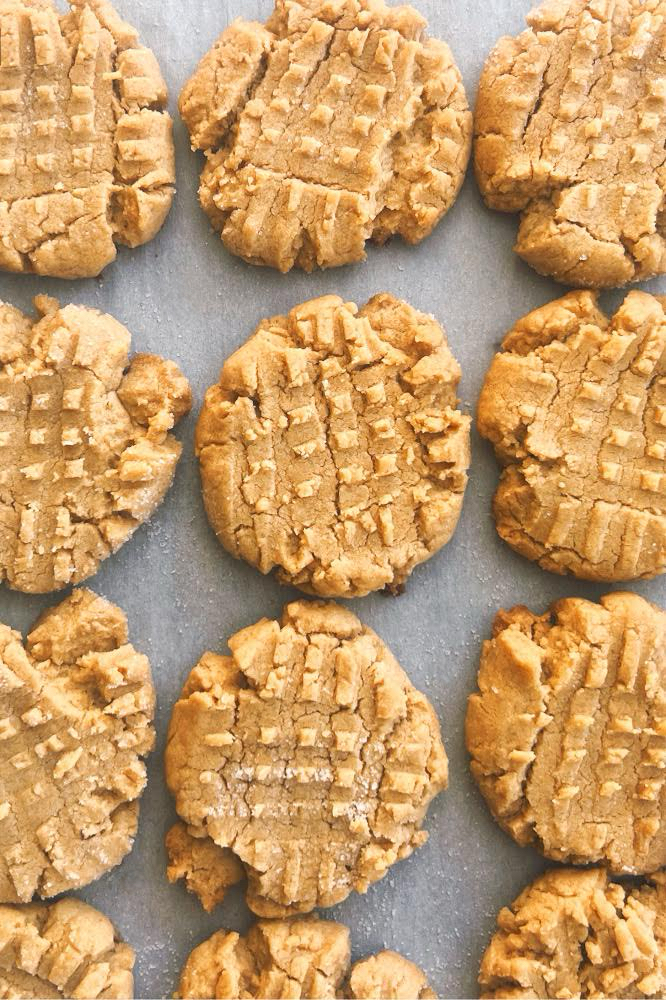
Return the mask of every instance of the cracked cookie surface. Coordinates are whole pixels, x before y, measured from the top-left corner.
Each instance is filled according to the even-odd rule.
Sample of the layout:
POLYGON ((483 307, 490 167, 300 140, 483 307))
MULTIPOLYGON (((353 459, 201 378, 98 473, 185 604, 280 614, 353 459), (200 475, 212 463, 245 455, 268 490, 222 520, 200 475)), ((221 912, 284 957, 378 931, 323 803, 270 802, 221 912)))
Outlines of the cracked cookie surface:
POLYGON ((369 1000, 380 997, 388 1000, 434 1000, 435 994, 429 989, 426 978, 419 968, 398 954, 386 951, 355 964, 350 970, 351 958, 349 929, 339 923, 314 919, 294 919, 256 922, 245 937, 222 929, 192 951, 181 974, 178 996, 183 1000, 190 998, 256 998, 289 997, 316 1000, 343 998, 350 1000, 369 1000))
POLYGON ((666 807, 664 772, 666 761, 666 613, 635 594, 617 593, 602 598, 599 604, 575 598, 560 601, 541 617, 520 606, 496 616, 492 640, 484 643, 478 679, 479 691, 470 697, 466 723, 466 740, 473 774, 497 821, 522 845, 534 845, 554 860, 583 864, 602 861, 617 873, 648 874, 666 866, 666 827, 661 823, 666 807))
POLYGON ((135 355, 128 369, 129 331, 109 315, 72 304, 61 309, 55 300, 40 296, 34 302, 42 317, 34 322, 14 307, 0 303, 0 579, 16 590, 33 593, 54 591, 95 574, 101 561, 117 550, 156 509, 171 483, 182 446, 168 431, 191 408, 190 386, 175 364, 150 354, 135 355))
POLYGON ((478 407, 478 431, 492 442, 505 468, 493 503, 498 533, 516 551, 551 571, 593 580, 615 581, 649 578, 665 571, 666 559, 666 299, 631 291, 611 319, 599 310, 592 292, 576 292, 550 303, 523 317, 506 337, 487 374, 478 407))
POLYGON ((515 250, 535 269, 566 284, 587 287, 613 287, 666 272, 666 230, 664 226, 666 103, 663 56, 666 39, 666 4, 661 0, 547 0, 527 16, 528 29, 516 37, 502 37, 489 57, 481 77, 475 117, 475 166, 481 190, 489 207, 522 214, 515 250))
POLYGON ((172 884, 183 879, 188 890, 197 896, 205 910, 209 912, 222 902, 229 888, 243 880, 245 875, 243 866, 230 849, 218 847, 207 835, 197 837, 183 822, 177 822, 168 832, 164 840, 168 858, 167 877, 172 884))
POLYGON ((138 821, 138 801, 147 780, 143 757, 151 751, 155 737, 152 722, 155 700, 148 660, 128 643, 126 618, 120 609, 86 590, 79 590, 39 619, 23 646, 20 635, 0 624, 0 901, 29 902, 36 894, 44 898, 86 885, 120 862, 131 848, 138 821))
POLYGON ((498 928, 483 958, 479 978, 482 1000, 506 998, 635 998, 662 998, 666 993, 666 890, 663 873, 655 875, 641 885, 611 881, 603 869, 557 869, 548 872, 526 888, 510 907, 503 908, 498 917, 498 928))
POLYGON ((77 899, 67 898, 49 905, 0 906, 0 992, 3 997, 49 1000, 65 997, 71 1000, 90 1000, 100 997, 116 1000, 132 1000, 134 987, 132 974, 135 958, 133 949, 121 941, 109 919, 97 910, 77 899))
POLYGON ((116 257, 116 242, 135 247, 153 238, 166 218, 172 201, 175 166, 166 88, 153 53, 139 44, 135 29, 122 21, 107 0, 70 0, 70 12, 61 16, 51 0, 0 0, 0 269, 70 278, 95 276, 116 257))
POLYGON ((288 314, 263 321, 249 340, 224 363, 219 383, 207 391, 196 434, 206 510, 221 543, 233 554, 267 573, 276 567, 281 581, 322 597, 357 597, 385 587, 397 590, 415 568, 450 540, 460 515, 470 459, 470 419, 459 412, 456 391, 461 372, 435 319, 384 293, 373 298, 361 309, 331 295, 302 304, 288 314))
POLYGON ((447 44, 425 36, 426 21, 410 6, 388 7, 380 0, 276 0, 275 11, 266 25, 238 20, 230 25, 204 57, 180 96, 180 112, 190 132, 192 148, 206 150, 199 200, 229 250, 252 263, 272 266, 285 272, 296 266, 309 270, 364 260, 366 240, 382 243, 395 233, 414 244, 428 235, 455 200, 463 180, 469 154, 472 125, 461 77, 447 44))
POLYGON ((280 623, 265 619, 230 638, 231 657, 206 653, 190 675, 172 714, 165 757, 167 781, 180 816, 199 836, 208 835, 220 848, 230 848, 244 865, 248 880, 247 901, 251 909, 261 917, 279 917, 334 905, 354 891, 363 892, 428 838, 421 828, 430 800, 447 785, 447 762, 436 717, 426 697, 414 689, 387 647, 349 611, 332 603, 296 602, 285 607, 280 623))

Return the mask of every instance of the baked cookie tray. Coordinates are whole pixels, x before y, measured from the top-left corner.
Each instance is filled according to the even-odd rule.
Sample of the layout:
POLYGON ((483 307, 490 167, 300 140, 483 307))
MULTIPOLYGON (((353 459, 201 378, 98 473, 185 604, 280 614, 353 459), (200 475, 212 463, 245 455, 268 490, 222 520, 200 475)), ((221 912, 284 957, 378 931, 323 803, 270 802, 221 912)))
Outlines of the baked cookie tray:
MULTIPOLYGON (((119 13, 129 19, 156 54, 169 86, 177 149, 178 194, 166 225, 154 241, 135 251, 122 250, 100 279, 71 282, 0 274, 0 298, 30 312, 32 296, 43 293, 110 312, 131 330, 133 351, 150 351, 175 360, 189 378, 194 392, 194 411, 176 430, 185 447, 174 485, 161 509, 87 584, 127 612, 133 644, 151 659, 158 698, 158 746, 149 761, 149 776, 134 850, 120 866, 77 895, 103 910, 137 951, 136 997, 170 997, 190 949, 221 926, 244 931, 252 921, 240 886, 230 891, 221 907, 207 916, 196 898, 165 878, 164 834, 176 817, 163 777, 163 750, 169 715, 187 674, 205 649, 223 651, 225 638, 265 615, 275 617, 296 593, 230 557, 217 542, 204 514, 192 438, 204 390, 215 381, 224 358, 245 340, 260 319, 327 292, 362 305, 373 293, 388 291, 438 318, 462 367, 461 398, 466 412, 474 412, 484 373, 502 337, 517 317, 563 293, 562 287, 537 275, 512 252, 517 217, 486 210, 470 173, 458 201, 430 238, 412 248, 397 240, 382 248, 369 248, 367 263, 308 275, 253 268, 227 253, 196 201, 199 167, 175 108, 179 89, 222 28, 237 16, 264 21, 272 10, 272 0, 115 0, 119 13)), ((414 572, 402 596, 377 594, 349 605, 391 648, 417 688, 425 692, 437 710, 450 763, 450 788, 432 804, 427 817, 428 843, 362 896, 355 894, 325 914, 351 927, 355 959, 389 946, 419 964, 439 997, 476 997, 478 965, 499 910, 546 866, 535 850, 520 848, 495 824, 470 775, 463 737, 466 701, 475 684, 481 640, 488 636, 495 610, 522 602, 541 612, 559 597, 574 595, 595 599, 613 588, 557 577, 513 553, 496 535, 490 506, 499 473, 491 448, 474 435, 471 474, 463 514, 454 540, 438 555, 414 572)), ((472 104, 484 59, 500 35, 519 33, 529 5, 525 0, 418 0, 433 35, 450 43, 472 104)), ((60 595, 28 596, 0 588, 0 620, 24 632, 60 595)), ((631 587, 656 603, 666 604, 666 577, 631 587)), ((601 294, 601 307, 611 311, 623 297, 621 291, 601 294)), ((666 279, 638 287, 665 294, 666 279)))

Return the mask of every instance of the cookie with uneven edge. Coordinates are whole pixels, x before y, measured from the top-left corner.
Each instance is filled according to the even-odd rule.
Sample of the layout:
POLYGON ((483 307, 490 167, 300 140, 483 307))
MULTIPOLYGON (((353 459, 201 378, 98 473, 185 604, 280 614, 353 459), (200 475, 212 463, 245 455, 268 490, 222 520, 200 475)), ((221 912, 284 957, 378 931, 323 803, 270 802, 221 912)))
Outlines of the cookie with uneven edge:
POLYGON ((280 622, 263 619, 229 639, 230 657, 206 652, 190 675, 171 715, 165 759, 167 781, 180 816, 196 836, 207 836, 221 848, 230 848, 243 864, 248 878, 247 903, 259 917, 280 917, 335 905, 354 891, 363 892, 428 838, 421 828, 429 803, 447 785, 447 762, 435 713, 424 695, 413 688, 402 669, 379 637, 342 606, 317 602, 297 602, 286 606, 280 622))
POLYGON ((245 998, 296 997, 314 1000, 343 997, 349 1000, 369 1000, 380 997, 386 1000, 430 1000, 436 996, 429 988, 425 976, 417 966, 395 953, 386 951, 351 966, 350 936, 348 928, 336 922, 314 919, 258 921, 244 937, 236 933, 220 930, 192 951, 181 974, 178 996, 183 1000, 191 998, 245 998))
POLYGON ((604 869, 574 869, 560 868, 549 871, 529 885, 513 903, 499 912, 496 931, 482 959, 479 979, 482 1000, 506 998, 637 998, 663 998, 666 993, 666 889, 662 872, 640 884, 612 882, 604 869))
POLYGON ((505 467, 493 504, 498 534, 519 553, 539 563, 543 569, 591 580, 616 581, 649 578, 665 571, 666 556, 666 299, 635 291, 630 292, 611 318, 602 313, 592 292, 573 292, 524 316, 505 339, 486 376, 478 407, 478 431, 493 443, 497 456, 505 467))
POLYGON ((152 239, 163 224, 172 203, 175 166, 166 88, 153 53, 139 43, 135 30, 121 19, 107 0, 70 0, 70 12, 61 15, 52 0, 0 0, 0 269, 66 278, 94 277, 116 258, 116 243, 135 247, 152 239))
POLYGON ((470 420, 459 411, 456 391, 461 372, 437 320, 384 293, 360 308, 331 295, 304 303, 286 315, 264 320, 246 343, 225 362, 218 384, 207 391, 197 428, 196 448, 200 463, 205 504, 213 528, 228 551, 266 573, 276 568, 280 581, 321 597, 354 597, 387 587, 398 591, 413 569, 449 542, 460 516, 470 459, 470 420))
POLYGON ((666 163, 663 156, 666 128, 663 51, 666 40, 666 4, 661 0, 630 0, 620 5, 607 0, 547 0, 527 15, 528 28, 516 37, 502 37, 489 56, 481 77, 475 116, 475 167, 481 190, 489 208, 522 213, 515 251, 537 270, 566 284, 585 287, 614 287, 666 272, 666 237, 661 210, 666 190, 666 163))
POLYGON ((491 640, 484 644, 478 678, 479 690, 470 697, 465 725, 472 772, 497 821, 522 845, 534 845, 553 860, 575 863, 601 862, 617 873, 648 874, 666 866, 666 788, 663 781, 666 762, 666 613, 637 595, 616 592, 595 603, 575 598, 560 601, 541 617, 520 606, 497 615, 491 640))
POLYGON ((2 996, 39 1000, 62 997, 71 1000, 93 1000, 100 997, 116 1000, 131 1000, 134 994, 133 970, 135 955, 132 948, 121 941, 110 920, 99 911, 77 899, 66 898, 50 905, 0 906, 0 992, 2 996))
POLYGON ((48 897, 84 886, 121 862, 132 846, 138 823, 138 801, 147 780, 144 759, 154 745, 153 719, 155 699, 149 662, 128 643, 127 620, 120 609, 87 590, 79 590, 40 618, 23 645, 20 635, 0 624, 0 902, 28 902, 35 896, 48 897))
POLYGON ((296 266, 309 270, 364 260, 366 240, 382 243, 396 233, 412 244, 427 237, 456 199, 469 158, 472 124, 461 77, 447 44, 425 36, 426 21, 410 6, 389 7, 379 0, 276 0, 274 13, 266 24, 236 20, 221 34, 180 94, 180 112, 190 132, 192 148, 206 151, 207 161, 201 177, 200 202, 229 250, 253 264, 269 265, 285 272, 296 266))
POLYGON ((169 431, 191 406, 190 386, 174 363, 150 354, 135 355, 128 367, 130 332, 113 318, 88 308, 71 305, 61 308, 55 300, 42 296, 34 300, 41 317, 34 321, 12 306, 0 303, 0 579, 16 590, 33 593, 49 592, 86 579, 96 572, 101 561, 117 550, 160 504, 172 480, 182 447, 169 431))
POLYGON ((172 884, 183 879, 188 890, 197 896, 205 910, 209 912, 222 902, 229 888, 243 880, 245 876, 243 865, 229 849, 219 847, 207 836, 195 836, 184 823, 178 822, 166 833, 165 844, 168 859, 167 876, 172 884))

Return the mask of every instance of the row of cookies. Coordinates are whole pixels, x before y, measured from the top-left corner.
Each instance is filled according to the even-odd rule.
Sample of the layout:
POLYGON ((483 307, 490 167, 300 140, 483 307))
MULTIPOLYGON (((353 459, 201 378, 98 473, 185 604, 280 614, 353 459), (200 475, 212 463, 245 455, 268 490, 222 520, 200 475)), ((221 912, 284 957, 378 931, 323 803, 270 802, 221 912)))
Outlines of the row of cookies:
MULTIPOLYGON (((423 824, 430 801, 447 785, 447 761, 435 713, 376 634, 340 605, 301 601, 286 606, 280 621, 260 620, 229 639, 230 656, 206 652, 190 674, 172 712, 165 760, 167 781, 182 821, 167 836, 170 881, 183 880, 209 910, 222 900, 228 887, 246 878, 248 907, 262 919, 245 939, 223 930, 194 950, 181 975, 180 996, 271 996, 292 979, 305 997, 333 996, 346 982, 347 996, 432 996, 422 973, 400 956, 386 952, 349 970, 349 935, 339 925, 297 917, 364 891, 426 841, 423 824)), ((598 604, 574 598, 562 601, 541 617, 521 607, 497 617, 494 638, 483 646, 478 692, 470 697, 466 732, 473 773, 497 820, 520 844, 532 844, 557 861, 603 865, 587 870, 558 869, 541 878, 504 912, 481 966, 483 996, 554 995, 566 989, 575 994, 663 996, 666 989, 666 898, 657 871, 664 866, 666 843, 662 821, 666 704, 663 682, 666 614, 638 596, 613 593, 598 604), (631 890, 609 879, 607 871, 648 877, 631 890), (558 946, 575 933, 586 953, 558 946)), ((146 774, 143 759, 153 746, 154 695, 148 661, 131 646, 121 610, 85 590, 78 590, 39 620, 23 646, 19 635, 2 626, 1 741, 0 900, 25 905, 87 884, 121 861, 131 848, 146 774)), ((0 975, 18 996, 42 996, 45 986, 74 997, 131 995, 132 954, 101 915, 90 915, 80 902, 66 899, 55 904, 0 906, 0 975)))
MULTIPOLYGON (((390 7, 374 0, 278 0, 266 25, 238 20, 225 29, 181 92, 180 109, 194 148, 206 152, 199 199, 228 248, 248 261, 285 270, 339 265, 364 259, 366 240, 382 243, 396 233, 414 244, 429 234, 455 200, 466 172, 472 137, 472 119, 459 72, 446 43, 427 37, 425 20, 410 6, 390 7)), ((571 0, 544 4, 527 16, 528 28, 518 36, 502 38, 488 58, 480 80, 475 119, 475 166, 480 188, 489 207, 522 214, 516 250, 539 271, 573 286, 614 287, 666 272, 666 253, 661 216, 666 89, 660 60, 665 31, 662 0, 633 0, 619 7, 610 0, 571 0)), ((71 12, 62 16, 45 0, 4 0, 0 40, 0 267, 70 278, 97 275, 116 256, 116 243, 136 246, 152 238, 164 222, 172 202, 175 166, 166 88, 155 58, 106 0, 70 0, 71 12)))
MULTIPOLYGON (((332 295, 296 306, 288 315, 263 320, 249 340, 225 362, 218 383, 207 391, 195 435, 205 502, 211 523, 228 552, 317 597, 354 597, 385 588, 399 590, 416 566, 431 557, 451 538, 460 515, 470 460, 470 419, 459 411, 456 390, 461 373, 437 320, 384 293, 360 308, 332 295)), ((662 298, 631 291, 611 319, 600 310, 593 293, 581 290, 546 305, 518 321, 489 368, 478 405, 478 430, 492 442, 504 469, 493 505, 499 534, 509 545, 547 570, 595 580, 618 581, 653 577, 666 566, 666 320, 662 298)), ((112 317, 41 296, 35 301, 40 316, 35 322, 8 304, 0 308, 0 511, 0 579, 27 593, 49 592, 89 578, 156 508, 171 484, 181 447, 170 431, 191 406, 190 386, 175 364, 151 354, 129 358, 130 333, 112 317)))

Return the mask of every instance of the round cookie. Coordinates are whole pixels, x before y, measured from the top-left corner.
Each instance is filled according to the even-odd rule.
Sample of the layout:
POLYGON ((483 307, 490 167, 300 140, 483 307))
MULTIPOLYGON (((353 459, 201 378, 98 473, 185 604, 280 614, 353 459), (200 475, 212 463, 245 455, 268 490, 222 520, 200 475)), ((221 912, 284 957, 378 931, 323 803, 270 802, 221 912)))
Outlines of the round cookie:
POLYGON ((654 577, 666 567, 666 299, 631 291, 610 319, 599 309, 593 293, 575 291, 522 317, 505 339, 486 376, 478 407, 478 431, 493 443, 498 458, 505 466, 493 505, 499 535, 518 552, 548 570, 593 580, 616 581, 654 577))
POLYGON ((522 606, 497 614, 492 639, 484 644, 478 679, 479 691, 470 696, 466 722, 466 738, 472 772, 496 819, 521 845, 534 845, 553 860, 576 863, 602 862, 617 873, 647 874, 666 866, 666 789, 663 770, 666 763, 666 613, 635 594, 613 593, 594 603, 574 597, 557 602, 548 613, 538 617, 522 606))
POLYGON ((132 1000, 134 987, 132 971, 135 959, 134 949, 121 941, 109 919, 97 910, 77 899, 66 898, 50 905, 0 906, 0 993, 3 997, 22 998, 38 1000, 64 998, 72 1000, 90 1000, 101 997, 111 1000, 132 1000))
POLYGON ((381 0, 278 0, 267 24, 237 20, 227 27, 201 62, 180 96, 180 112, 190 133, 192 148, 207 151, 200 187, 200 202, 229 250, 253 264, 269 265, 285 272, 296 266, 309 270, 364 260, 366 240, 383 243, 395 233, 416 244, 430 233, 455 200, 463 180, 470 152, 472 122, 461 78, 447 44, 425 36, 426 21, 410 6, 389 7, 381 0))
POLYGON ((279 580, 322 597, 354 597, 384 588, 399 590, 415 566, 429 558, 451 538, 460 515, 470 459, 469 418, 459 413, 456 391, 461 372, 437 320, 384 293, 371 299, 361 310, 333 295, 304 303, 285 315, 263 321, 248 341, 225 362, 218 384, 207 391, 197 428, 196 448, 200 461, 205 504, 212 525, 226 549, 266 573, 277 567, 279 580))
POLYGON ((82 581, 96 572, 101 561, 117 550, 158 507, 171 483, 182 448, 169 431, 191 406, 189 384, 174 363, 150 354, 136 355, 128 366, 130 332, 110 316, 89 308, 69 305, 61 309, 57 301, 40 295, 34 302, 41 316, 35 322, 13 307, 0 302, 0 581, 27 593, 49 592, 82 581))
POLYGON ((259 917, 280 917, 335 905, 354 891, 363 892, 428 838, 421 828, 430 801, 447 785, 447 761, 436 716, 425 696, 413 688, 399 664, 377 636, 344 607, 317 602, 297 602, 286 606, 280 622, 264 619, 229 639, 230 657, 206 652, 189 677, 171 717, 165 759, 167 783, 176 800, 177 812, 196 836, 208 836, 221 848, 230 848, 243 864, 248 878, 247 903, 259 917))
POLYGON ((126 618, 118 608, 87 590, 79 590, 39 619, 23 646, 20 635, 0 624, 0 902, 27 902, 37 895, 45 898, 86 885, 121 862, 132 846, 138 823, 138 801, 147 780, 143 759, 154 746, 152 722, 155 700, 148 660, 128 643, 126 618))
POLYGON ((663 998, 666 992, 666 888, 663 874, 652 875, 648 882, 640 884, 612 882, 604 869, 561 869, 550 870, 526 888, 510 907, 503 908, 498 916, 497 929, 483 957, 479 978, 482 1000, 498 1000, 506 998, 636 998, 663 998))
POLYGON ((357 963, 351 968, 350 934, 348 928, 336 922, 313 919, 258 921, 245 937, 222 929, 192 951, 182 972, 177 996, 183 1000, 191 998, 259 998, 291 996, 314 1000, 345 998, 349 1000, 369 1000, 380 997, 386 1000, 434 1000, 435 994, 429 989, 426 978, 418 967, 394 952, 384 952, 357 963))
POLYGON ((489 208, 522 213, 515 250, 535 269, 566 284, 585 287, 613 287, 666 272, 666 243, 662 215, 666 176, 663 152, 666 130, 663 48, 666 43, 666 3, 631 0, 619 5, 606 0, 546 0, 527 15, 528 28, 516 37, 502 37, 488 58, 481 77, 475 115, 475 168, 481 191, 489 208))
POLYGON ((139 44, 135 30, 121 20, 107 0, 70 0, 70 12, 61 15, 52 0, 2 0, 0 40, 0 269, 70 278, 95 276, 116 257, 116 242, 135 247, 153 238, 163 224, 172 202, 175 166, 166 88, 153 53, 139 44))

